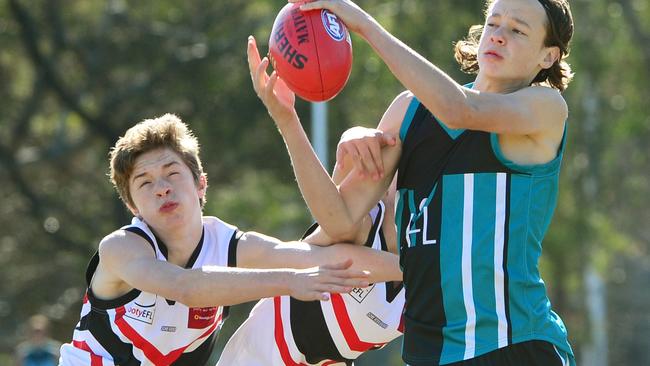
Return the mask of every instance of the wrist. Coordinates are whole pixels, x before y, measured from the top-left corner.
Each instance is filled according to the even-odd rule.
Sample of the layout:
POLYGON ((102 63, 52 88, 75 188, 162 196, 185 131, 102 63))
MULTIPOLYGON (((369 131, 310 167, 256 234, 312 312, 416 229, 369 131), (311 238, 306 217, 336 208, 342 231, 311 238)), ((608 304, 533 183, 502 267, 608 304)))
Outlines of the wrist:
POLYGON ((378 28, 381 28, 381 25, 370 15, 366 13, 365 16, 365 20, 360 24, 359 24, 357 33, 365 39, 368 43, 373 36, 373 33, 377 33, 378 28))
POLYGON ((281 129, 297 124, 300 124, 300 119, 299 119, 297 114, 293 113, 280 115, 276 116, 272 115, 271 116, 280 130, 281 129))
POLYGON ((282 118, 276 119, 276 124, 281 133, 288 132, 289 132, 296 129, 301 127, 300 121, 298 116, 295 114, 282 118))
POLYGON ((277 277, 277 289, 279 294, 283 296, 285 295, 290 296, 292 293, 292 286, 295 281, 297 271, 293 269, 276 269, 277 277))
POLYGON ((385 41, 384 38, 387 32, 384 27, 373 18, 369 16, 368 21, 364 23, 362 30, 359 33, 370 46, 376 49, 378 45, 385 41))

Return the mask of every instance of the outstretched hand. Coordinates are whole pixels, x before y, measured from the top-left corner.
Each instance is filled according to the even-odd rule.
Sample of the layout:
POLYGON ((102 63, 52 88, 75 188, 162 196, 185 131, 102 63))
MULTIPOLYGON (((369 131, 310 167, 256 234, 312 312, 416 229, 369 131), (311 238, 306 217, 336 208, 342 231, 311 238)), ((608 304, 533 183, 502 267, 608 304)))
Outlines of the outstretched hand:
POLYGON ((396 138, 390 134, 377 129, 361 127, 354 127, 344 132, 338 144, 336 153, 337 165, 344 169, 345 159, 351 159, 358 174, 362 177, 370 177, 376 180, 383 178, 384 174, 384 169, 381 151, 382 147, 387 146, 394 146, 396 143, 396 138))
MULTIPOLYGON (((353 2, 349 0, 317 0, 307 2, 299 8, 304 11, 319 9, 326 9, 331 11, 339 18, 340 18, 349 30, 359 33, 363 36, 363 27, 368 24, 372 18, 366 12, 353 2)), ((287 0, 291 3, 298 3, 303 2, 306 0, 287 0)))
POLYGON ((278 75, 274 70, 270 76, 266 72, 269 65, 269 60, 266 56, 261 60, 254 36, 249 36, 248 41, 247 54, 250 74, 254 89, 257 95, 262 101, 271 116, 279 127, 279 125, 298 118, 295 109, 295 95, 278 75))
POLYGON ((296 271, 295 278, 291 285, 290 295, 298 300, 307 301, 329 301, 329 293, 346 293, 351 291, 356 287, 365 287, 369 286, 368 278, 369 272, 350 269, 353 260, 347 260, 347 261, 336 264, 310 268, 296 271))

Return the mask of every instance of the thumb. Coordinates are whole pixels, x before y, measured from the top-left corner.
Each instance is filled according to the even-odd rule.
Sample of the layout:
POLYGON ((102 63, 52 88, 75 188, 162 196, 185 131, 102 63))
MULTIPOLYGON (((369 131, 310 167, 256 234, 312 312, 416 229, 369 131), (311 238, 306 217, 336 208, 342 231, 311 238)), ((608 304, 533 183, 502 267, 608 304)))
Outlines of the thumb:
POLYGON ((394 146, 396 143, 396 139, 391 133, 383 132, 381 136, 381 145, 384 146, 388 145, 389 146, 394 146))
POLYGON ((340 144, 337 146, 336 155, 336 165, 337 163, 342 170, 344 168, 344 164, 345 156, 347 153, 347 152, 344 147, 343 148, 340 144))

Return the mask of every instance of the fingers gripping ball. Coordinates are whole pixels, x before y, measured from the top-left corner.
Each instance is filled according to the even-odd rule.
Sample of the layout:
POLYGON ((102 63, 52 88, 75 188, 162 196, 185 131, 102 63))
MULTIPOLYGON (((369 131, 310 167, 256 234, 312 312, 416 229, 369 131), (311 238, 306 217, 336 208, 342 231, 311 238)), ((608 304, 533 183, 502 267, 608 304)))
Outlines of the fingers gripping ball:
POLYGON ((343 89, 350 75, 352 62, 352 48, 350 35, 346 27, 334 14, 327 10, 313 10, 304 12, 299 9, 300 3, 288 3, 279 13, 275 20, 269 42, 269 55, 274 68, 290 89, 303 99, 316 102, 329 100, 335 96, 343 89))

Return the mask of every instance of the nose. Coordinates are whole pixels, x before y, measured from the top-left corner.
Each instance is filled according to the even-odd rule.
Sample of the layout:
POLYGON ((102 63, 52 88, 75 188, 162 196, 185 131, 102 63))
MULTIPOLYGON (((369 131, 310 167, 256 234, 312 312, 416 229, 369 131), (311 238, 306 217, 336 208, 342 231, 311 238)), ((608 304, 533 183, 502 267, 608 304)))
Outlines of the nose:
POLYGON ((500 45, 504 45, 505 43, 504 31, 503 31, 502 27, 498 27, 491 33, 490 38, 490 40, 494 43, 496 43, 500 45))
POLYGON ((159 179, 156 183, 155 190, 155 194, 159 197, 164 197, 170 194, 172 190, 171 186, 167 180, 163 179, 159 179))

